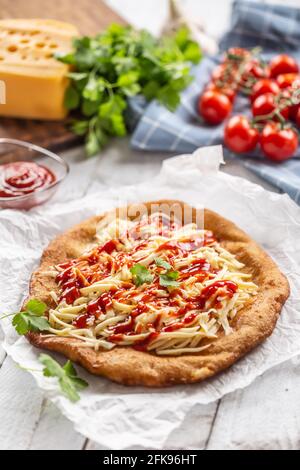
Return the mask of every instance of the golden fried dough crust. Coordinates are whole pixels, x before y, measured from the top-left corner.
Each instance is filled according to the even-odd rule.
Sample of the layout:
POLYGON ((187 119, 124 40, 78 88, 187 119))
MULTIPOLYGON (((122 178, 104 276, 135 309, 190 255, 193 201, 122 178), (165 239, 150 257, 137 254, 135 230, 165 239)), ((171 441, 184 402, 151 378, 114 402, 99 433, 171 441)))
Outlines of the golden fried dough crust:
MULTIPOLYGON (((213 231, 222 246, 235 255, 238 260, 245 264, 244 271, 252 274, 253 280, 258 286, 258 293, 253 301, 240 310, 234 321, 232 334, 219 336, 208 349, 196 354, 187 354, 177 357, 162 357, 128 347, 116 347, 108 351, 95 351, 91 348, 82 346, 77 339, 36 333, 28 334, 29 342, 38 347, 59 352, 81 365, 93 374, 103 376, 121 384, 132 385, 142 385, 150 387, 159 387, 197 382, 206 379, 227 368, 259 344, 272 333, 282 308, 289 295, 289 285, 287 280, 270 257, 248 236, 234 224, 211 210, 204 209, 204 228, 213 231)), ((75 226, 63 234, 54 239, 44 251, 39 268, 33 273, 30 284, 30 296, 41 300, 50 305, 52 301, 49 292, 58 290, 56 283, 46 272, 54 265, 79 256, 87 245, 93 242, 97 223, 108 213, 93 217, 75 226)), ((198 211, 179 201, 154 201, 165 206, 177 204, 182 208, 192 209, 192 216, 194 221, 198 211)), ((149 208, 154 202, 144 203, 149 208)))

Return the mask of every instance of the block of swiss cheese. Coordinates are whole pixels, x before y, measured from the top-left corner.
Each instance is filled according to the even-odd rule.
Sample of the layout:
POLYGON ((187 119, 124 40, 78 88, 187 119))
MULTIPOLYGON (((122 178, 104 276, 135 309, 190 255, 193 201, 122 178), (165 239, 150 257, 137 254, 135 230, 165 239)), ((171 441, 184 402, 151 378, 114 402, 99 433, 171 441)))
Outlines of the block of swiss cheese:
POLYGON ((55 52, 69 52, 72 48, 72 39, 79 34, 73 25, 55 20, 37 19, 8 19, 0 21, 0 80, 5 84, 6 104, 0 104, 0 116, 5 116, 51 120, 63 119, 68 114, 63 104, 65 91, 68 84, 68 66, 57 61, 54 57, 55 52))

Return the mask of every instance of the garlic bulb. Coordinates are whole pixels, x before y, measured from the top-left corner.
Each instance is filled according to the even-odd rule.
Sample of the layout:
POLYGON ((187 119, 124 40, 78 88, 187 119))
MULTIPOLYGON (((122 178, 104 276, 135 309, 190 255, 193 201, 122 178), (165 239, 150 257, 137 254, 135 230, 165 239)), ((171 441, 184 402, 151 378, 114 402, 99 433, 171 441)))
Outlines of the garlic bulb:
POLYGON ((190 30, 192 38, 200 45, 204 53, 211 55, 218 53, 218 46, 216 41, 211 37, 206 34, 204 28, 203 24, 200 18, 194 18, 183 6, 181 0, 169 0, 169 8, 170 12, 169 17, 163 28, 162 34, 168 34, 176 30, 181 26, 186 26, 190 30))

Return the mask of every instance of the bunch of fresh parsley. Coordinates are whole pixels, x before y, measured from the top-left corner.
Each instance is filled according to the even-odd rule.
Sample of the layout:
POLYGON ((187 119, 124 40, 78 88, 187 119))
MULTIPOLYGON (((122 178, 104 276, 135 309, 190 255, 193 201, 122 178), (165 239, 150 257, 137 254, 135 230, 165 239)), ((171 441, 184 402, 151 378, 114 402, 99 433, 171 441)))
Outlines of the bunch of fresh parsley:
POLYGON ((139 94, 143 95, 148 101, 154 98, 171 110, 175 110, 180 102, 180 93, 192 80, 190 73, 190 64, 199 62, 201 55, 199 45, 190 38, 189 31, 185 28, 180 29, 173 37, 155 38, 149 33, 143 30, 138 31, 130 27, 112 24, 105 32, 95 37, 83 37, 74 40, 74 51, 64 55, 57 54, 57 59, 72 66, 72 72, 68 74, 71 80, 65 96, 65 106, 70 110, 77 110, 80 117, 73 122, 72 128, 75 133, 86 137, 86 151, 89 156, 96 154, 103 146, 110 136, 124 136, 127 132, 125 117, 125 113, 127 106, 127 98, 139 94))

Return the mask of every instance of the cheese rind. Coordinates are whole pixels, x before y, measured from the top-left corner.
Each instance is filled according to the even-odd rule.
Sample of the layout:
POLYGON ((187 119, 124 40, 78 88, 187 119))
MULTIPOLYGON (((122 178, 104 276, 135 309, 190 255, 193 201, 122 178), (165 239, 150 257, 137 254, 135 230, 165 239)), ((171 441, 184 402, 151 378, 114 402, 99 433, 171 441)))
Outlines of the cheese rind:
POLYGON ((0 80, 4 81, 6 89, 6 104, 0 104, 0 116, 7 116, 50 120, 63 119, 68 113, 64 106, 64 95, 69 82, 67 75, 70 67, 55 60, 54 53, 59 52, 68 53, 72 47, 72 40, 78 33, 76 28, 70 24, 51 20, 0 20, 0 80))

